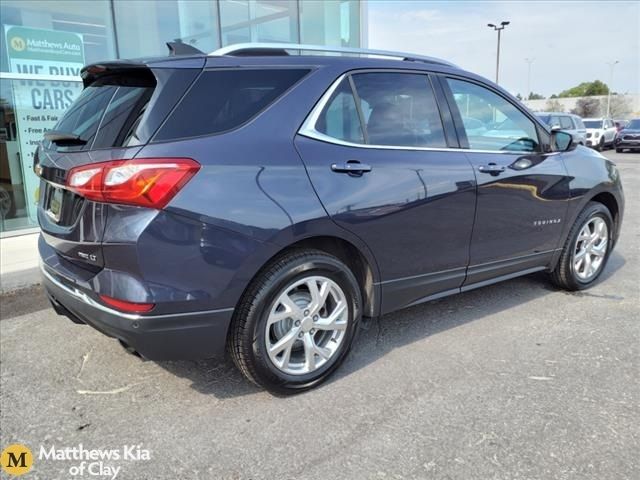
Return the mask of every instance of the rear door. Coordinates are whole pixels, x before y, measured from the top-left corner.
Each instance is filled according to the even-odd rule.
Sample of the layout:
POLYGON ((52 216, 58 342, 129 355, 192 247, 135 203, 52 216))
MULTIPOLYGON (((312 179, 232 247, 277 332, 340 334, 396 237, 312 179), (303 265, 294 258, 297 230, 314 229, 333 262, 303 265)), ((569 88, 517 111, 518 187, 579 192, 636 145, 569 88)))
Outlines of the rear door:
POLYGON ((475 170, 478 184, 477 206, 470 250, 470 263, 465 285, 478 284, 499 277, 547 266, 558 244, 566 216, 569 195, 568 182, 561 153, 543 153, 542 144, 547 142, 544 131, 516 103, 484 84, 462 78, 445 78, 443 83, 454 109, 453 116, 459 128, 459 135, 468 157, 475 170), (462 117, 473 117, 483 123, 483 127, 468 132, 462 117))
POLYGON ((612 119, 607 119, 605 120, 604 121, 604 126, 605 132, 604 134, 606 143, 612 143, 615 137, 616 131, 615 125, 612 119))
POLYGON ((384 312, 422 301, 427 297, 459 288, 464 280, 469 254, 469 244, 475 209, 475 183, 473 169, 464 153, 453 149, 458 143, 449 112, 439 108, 436 98, 445 99, 437 84, 435 90, 428 74, 399 71, 371 71, 344 76, 335 83, 308 118, 295 142, 319 196, 329 214, 337 224, 361 237, 373 251, 380 269, 384 312))

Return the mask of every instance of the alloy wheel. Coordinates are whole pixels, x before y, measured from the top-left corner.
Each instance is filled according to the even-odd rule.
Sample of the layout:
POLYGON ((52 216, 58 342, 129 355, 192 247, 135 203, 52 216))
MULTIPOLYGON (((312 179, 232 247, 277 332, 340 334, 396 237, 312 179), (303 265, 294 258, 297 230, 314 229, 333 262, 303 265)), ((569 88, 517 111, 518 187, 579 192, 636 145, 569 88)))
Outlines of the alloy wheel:
POLYGON ((580 281, 584 282, 588 282, 598 274, 604 262, 608 247, 609 239, 608 227, 604 219, 597 216, 590 219, 582 227, 576 241, 573 258, 573 265, 575 274, 580 281))
POLYGON ((335 355, 345 338, 349 319, 349 311, 347 298, 340 286, 330 278, 322 276, 309 276, 292 283, 283 289, 272 305, 266 324, 265 340, 268 356, 275 367, 285 373, 292 375, 301 375, 311 373, 326 365, 335 355))

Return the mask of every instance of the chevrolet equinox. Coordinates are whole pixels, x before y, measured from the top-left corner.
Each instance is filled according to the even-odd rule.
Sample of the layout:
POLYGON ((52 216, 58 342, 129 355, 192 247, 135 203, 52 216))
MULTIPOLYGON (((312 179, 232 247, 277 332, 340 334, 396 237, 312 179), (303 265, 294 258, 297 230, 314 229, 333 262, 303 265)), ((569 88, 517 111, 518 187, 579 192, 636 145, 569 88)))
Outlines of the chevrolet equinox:
POLYGON ((38 215, 41 232, 39 247, 44 285, 54 309, 77 323, 90 325, 146 358, 154 360, 209 358, 228 352, 247 379, 273 392, 286 393, 312 388, 324 380, 345 360, 361 320, 537 271, 546 271, 559 287, 575 291, 592 285, 602 272, 619 235, 624 199, 617 167, 595 151, 578 145, 569 133, 552 129, 496 84, 443 60, 394 52, 335 49, 303 45, 244 44, 227 47, 207 55, 183 45, 173 45, 173 56, 91 64, 82 69, 84 90, 53 130, 47 132, 37 151, 33 166, 41 181, 38 215))

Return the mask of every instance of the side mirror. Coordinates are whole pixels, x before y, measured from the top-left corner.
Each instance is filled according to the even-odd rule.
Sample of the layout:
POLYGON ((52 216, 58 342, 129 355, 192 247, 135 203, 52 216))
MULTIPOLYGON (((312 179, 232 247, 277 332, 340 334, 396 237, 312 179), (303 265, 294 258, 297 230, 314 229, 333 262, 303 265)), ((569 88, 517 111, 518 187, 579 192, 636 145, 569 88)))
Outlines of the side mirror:
POLYGON ((551 137, 552 150, 557 151, 567 151, 574 150, 577 146, 573 138, 572 134, 564 131, 556 130, 552 130, 551 137))
POLYGON ((557 124, 555 124, 551 126, 551 130, 553 131, 557 131, 561 129, 561 126, 557 124))

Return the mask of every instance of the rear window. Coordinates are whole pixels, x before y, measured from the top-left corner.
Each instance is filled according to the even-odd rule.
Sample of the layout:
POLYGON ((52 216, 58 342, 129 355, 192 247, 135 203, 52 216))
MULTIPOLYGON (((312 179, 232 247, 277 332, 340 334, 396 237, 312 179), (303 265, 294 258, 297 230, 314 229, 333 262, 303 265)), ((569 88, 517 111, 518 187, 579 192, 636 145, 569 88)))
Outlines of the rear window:
POLYGON ((573 129, 573 124, 570 117, 566 116, 561 116, 560 119, 560 125, 562 129, 566 129, 570 130, 573 129))
POLYGON ((173 113, 155 136, 153 141, 159 141, 219 133, 233 129, 249 121, 273 102, 289 88, 308 73, 308 69, 217 69, 203 72, 173 113))
POLYGON ((124 146, 132 135, 154 90, 155 81, 151 78, 127 78, 109 77, 97 81, 85 88, 70 108, 56 125, 55 130, 77 135, 86 142, 82 145, 58 147, 59 150, 70 151, 75 151, 124 146))

